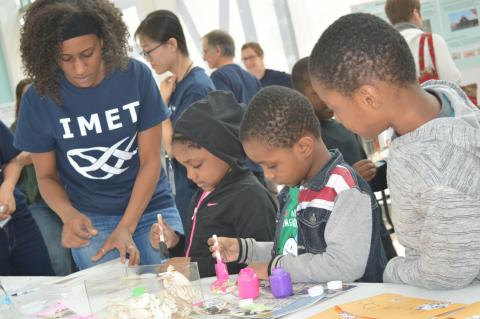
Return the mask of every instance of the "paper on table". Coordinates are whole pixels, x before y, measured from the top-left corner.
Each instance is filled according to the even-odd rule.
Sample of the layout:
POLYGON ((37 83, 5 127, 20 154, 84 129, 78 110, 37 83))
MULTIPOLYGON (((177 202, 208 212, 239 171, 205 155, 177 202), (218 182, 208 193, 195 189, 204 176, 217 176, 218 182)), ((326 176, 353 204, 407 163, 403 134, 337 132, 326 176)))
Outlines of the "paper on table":
POLYGON ((439 317, 439 319, 469 319, 480 318, 480 302, 476 302, 467 306, 464 308, 444 316, 439 317))
POLYGON ((342 318, 340 314, 342 311, 357 316, 354 318, 375 318, 402 319, 406 318, 413 319, 426 319, 450 312, 465 306, 464 304, 453 303, 447 302, 413 298, 395 294, 382 294, 342 305, 335 309, 320 313, 309 318, 309 319, 332 318, 342 318))

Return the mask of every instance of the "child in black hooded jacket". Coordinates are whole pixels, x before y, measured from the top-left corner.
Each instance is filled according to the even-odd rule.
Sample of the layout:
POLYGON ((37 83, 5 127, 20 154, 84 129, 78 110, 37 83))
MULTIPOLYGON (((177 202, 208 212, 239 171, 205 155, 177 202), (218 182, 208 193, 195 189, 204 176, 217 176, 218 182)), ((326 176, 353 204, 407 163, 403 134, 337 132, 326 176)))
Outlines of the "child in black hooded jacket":
MULTIPOLYGON (((207 241, 213 234, 224 237, 248 238, 252 237, 259 241, 269 241, 273 239, 276 207, 274 200, 251 172, 244 166, 245 155, 238 136, 240 123, 245 111, 235 100, 232 94, 222 91, 210 92, 206 98, 195 103, 182 114, 175 125, 173 137, 173 153, 177 161, 186 167, 189 178, 199 186, 199 191, 193 196, 184 225, 185 236, 176 233, 164 222, 160 223, 168 249, 173 251, 183 247, 183 253, 185 257, 172 259, 171 262, 198 262, 200 277, 215 276, 214 260, 211 255, 207 241)), ((152 225, 150 240, 153 247, 158 247, 159 239, 159 223, 152 225)), ((245 265, 231 263, 227 264, 230 273, 238 273, 245 265)))

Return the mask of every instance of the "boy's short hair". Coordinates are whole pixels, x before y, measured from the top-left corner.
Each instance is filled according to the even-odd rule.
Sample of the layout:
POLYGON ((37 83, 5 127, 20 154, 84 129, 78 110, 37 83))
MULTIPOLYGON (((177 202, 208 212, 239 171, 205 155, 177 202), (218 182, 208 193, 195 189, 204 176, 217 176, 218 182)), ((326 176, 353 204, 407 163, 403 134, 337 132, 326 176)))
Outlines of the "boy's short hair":
POLYGON ((264 52, 261 46, 256 42, 248 42, 244 44, 243 44, 241 48, 241 52, 242 51, 249 48, 253 50, 259 57, 263 57, 264 56, 264 52))
POLYGON ((227 33, 221 30, 214 30, 204 35, 206 36, 202 37, 208 41, 208 46, 211 50, 218 46, 221 51, 221 55, 225 57, 235 57, 235 46, 233 38, 227 33))
POLYGON ((410 50, 403 36, 390 25, 380 18, 370 14, 360 13, 355 13, 342 16, 326 29, 317 42, 310 56, 309 69, 311 78, 319 81, 328 89, 334 89, 349 97, 359 87, 377 80, 387 82, 401 86, 417 82, 414 60, 410 50))
POLYGON ((310 77, 308 69, 309 59, 309 57, 304 57, 296 62, 292 69, 292 73, 291 75, 293 88, 298 91, 304 93, 304 91, 305 87, 311 83, 310 77))
POLYGON ((240 129, 240 140, 243 142, 256 139, 260 140, 269 146, 280 148, 290 148, 303 136, 308 133, 320 139, 320 124, 316 117, 308 100, 301 94, 292 89, 280 86, 270 86, 260 90, 253 98, 250 103, 243 118, 240 129))
POLYGON ((385 4, 385 12, 391 24, 395 25, 402 22, 409 22, 412 16, 413 11, 416 9, 420 12, 420 0, 387 0, 385 4))

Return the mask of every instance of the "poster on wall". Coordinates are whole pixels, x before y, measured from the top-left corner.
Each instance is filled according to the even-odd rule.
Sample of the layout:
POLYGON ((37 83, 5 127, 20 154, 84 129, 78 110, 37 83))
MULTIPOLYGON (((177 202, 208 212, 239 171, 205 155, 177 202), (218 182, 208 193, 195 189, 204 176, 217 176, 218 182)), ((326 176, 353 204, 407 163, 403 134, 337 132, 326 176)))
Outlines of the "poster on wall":
MULTIPOLYGON (((421 3, 421 12, 425 31, 435 33, 441 35, 445 40, 449 48, 453 60, 462 74, 462 84, 465 91, 471 96, 476 95, 479 88, 478 82, 480 82, 480 27, 479 22, 480 4, 480 0, 423 0, 421 3)), ((385 4, 386 0, 376 0, 350 6, 352 12, 365 12, 373 14, 387 21, 388 19, 385 13, 385 4)))

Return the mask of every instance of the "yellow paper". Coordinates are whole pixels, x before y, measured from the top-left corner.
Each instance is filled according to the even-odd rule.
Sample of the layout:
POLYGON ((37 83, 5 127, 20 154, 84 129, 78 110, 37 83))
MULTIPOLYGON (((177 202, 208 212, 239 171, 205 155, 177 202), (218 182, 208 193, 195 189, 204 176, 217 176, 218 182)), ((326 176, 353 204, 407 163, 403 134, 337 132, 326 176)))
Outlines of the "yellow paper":
POLYGON ((380 319, 426 319, 446 313, 466 306, 461 304, 423 299, 412 298, 396 294, 382 294, 339 306, 335 309, 330 309, 334 312, 326 312, 310 317, 310 319, 320 319, 327 318, 338 319, 342 318, 363 319, 369 318, 380 319), (348 314, 353 315, 353 317, 349 317, 348 314), (339 314, 343 311, 344 315, 339 314))
POLYGON ((347 312, 340 308, 340 307, 336 306, 336 307, 320 313, 308 318, 309 319, 376 319, 374 318, 360 317, 347 312))
POLYGON ((439 317, 439 318, 444 319, 480 319, 480 302, 478 302, 467 306, 464 308, 458 311, 454 312, 444 316, 439 317))

